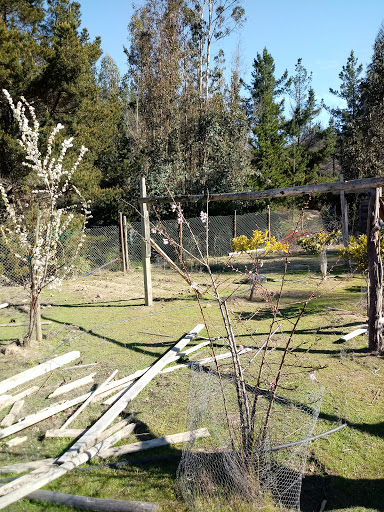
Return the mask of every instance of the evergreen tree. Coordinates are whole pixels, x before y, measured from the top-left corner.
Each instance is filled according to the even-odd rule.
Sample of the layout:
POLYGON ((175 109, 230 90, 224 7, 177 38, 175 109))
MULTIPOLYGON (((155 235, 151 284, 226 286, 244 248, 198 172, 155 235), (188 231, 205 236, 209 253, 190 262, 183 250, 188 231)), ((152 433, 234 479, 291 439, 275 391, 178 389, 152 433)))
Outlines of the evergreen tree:
POLYGON ((284 91, 287 79, 287 72, 279 79, 275 79, 275 64, 273 58, 268 52, 265 47, 261 56, 258 52, 253 64, 252 82, 248 89, 251 95, 248 105, 250 124, 252 130, 253 166, 255 170, 252 182, 256 189, 273 188, 286 186, 286 164, 285 152, 286 138, 283 129, 284 119, 283 115, 284 107, 284 99, 278 100, 284 91))
POLYGON ((291 109, 292 117, 286 124, 286 128, 289 144, 287 148, 287 154, 290 161, 289 171, 291 183, 298 185, 313 183, 318 179, 318 171, 320 166, 329 159, 334 150, 335 138, 335 132, 332 124, 325 130, 321 129, 320 124, 315 121, 321 110, 316 100, 314 91, 311 86, 312 76, 302 64, 302 59, 298 59, 295 69, 295 75, 289 79, 289 95, 291 99, 291 109))
POLYGON ((359 126, 359 118, 361 110, 361 105, 362 65, 358 64, 358 60, 355 56, 352 50, 346 64, 339 73, 339 77, 341 81, 340 90, 329 89, 331 93, 345 101, 346 105, 344 108, 329 109, 335 121, 338 134, 337 141, 337 154, 345 179, 355 179, 361 174, 359 170, 360 164, 360 152, 361 138, 359 126))
MULTIPOLYGON (((39 73, 41 58, 39 44, 41 32, 40 25, 44 17, 43 0, 30 1, 22 0, 1 0, 0 5, 0 90, 7 89, 13 98, 17 98, 24 94, 28 85, 39 73)), ((4 96, 0 94, 0 175, 10 183, 14 183, 19 178, 23 178, 27 172, 27 168, 21 164, 23 157, 20 147, 16 142, 17 132, 9 107, 4 96)))
POLYGON ((360 174, 365 177, 384 175, 384 25, 382 25, 378 32, 374 45, 374 50, 371 63, 369 64, 366 77, 362 83, 361 108, 360 118, 357 123, 360 125, 361 137, 360 141, 362 148, 360 162, 360 174))

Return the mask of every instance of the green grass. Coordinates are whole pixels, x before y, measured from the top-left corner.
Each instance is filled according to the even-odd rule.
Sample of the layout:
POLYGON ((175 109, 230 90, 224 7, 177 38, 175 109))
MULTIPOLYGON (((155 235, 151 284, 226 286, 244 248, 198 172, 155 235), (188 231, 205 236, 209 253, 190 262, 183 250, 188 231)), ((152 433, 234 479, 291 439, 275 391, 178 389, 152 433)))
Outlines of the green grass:
MULTIPOLYGON (((312 290, 316 292, 297 328, 294 340, 295 351, 289 354, 288 364, 323 367, 316 372, 317 384, 324 386, 325 392, 315 433, 320 433, 346 419, 349 427, 311 443, 302 494, 302 508, 305 512, 319 509, 322 501, 327 500, 326 510, 383 510, 384 480, 383 358, 367 353, 367 336, 361 336, 344 343, 338 343, 339 337, 366 322, 365 311, 364 280, 359 276, 348 276, 342 265, 335 266, 329 279, 320 284, 317 258, 298 254, 292 257, 281 303, 281 332, 276 333, 271 352, 271 368, 280 360, 282 347, 296 317, 312 290)), ((53 324, 44 327, 45 340, 40 344, 0 356, 0 372, 3 379, 42 361, 63 343, 55 356, 71 350, 80 350, 82 363, 98 362, 97 367, 72 370, 59 369, 30 383, 40 385, 39 391, 26 399, 24 414, 32 413, 58 400, 45 398, 59 385, 97 371, 96 382, 100 383, 118 367, 120 378, 151 364, 183 335, 201 321, 200 310, 189 287, 170 270, 153 269, 154 306, 144 307, 141 270, 136 268, 127 274, 104 272, 75 281, 65 282, 62 291, 44 291, 42 298, 42 316, 53 324)), ((133 454, 129 458, 133 463, 116 469, 101 467, 86 471, 74 470, 45 488, 62 492, 114 499, 158 501, 161 511, 183 512, 187 510, 176 484, 175 476, 182 445, 133 454)), ((146 387, 124 413, 134 412, 141 423, 131 440, 141 440, 186 431, 186 417, 190 386, 189 369, 158 376, 146 387)), ((250 303, 248 285, 240 274, 222 272, 221 261, 215 261, 215 268, 223 295, 236 291, 227 304, 233 315, 246 320, 246 324, 234 322, 240 344, 263 343, 271 321, 271 310, 258 292, 250 303)), ((44 439, 45 429, 60 427, 72 411, 66 411, 19 433, 28 436, 28 442, 8 451, 0 440, 0 465, 57 456, 68 448, 73 441, 66 439, 44 439)), ((282 262, 274 258, 267 258, 261 272, 269 277, 266 286, 270 301, 276 300, 280 285, 282 262)), ((218 308, 207 293, 203 301, 203 311, 213 336, 224 335, 218 308)), ((10 511, 69 511, 73 508, 23 500, 8 507, 10 511)), ((71 425, 75 428, 85 427, 96 421, 106 408, 100 402, 85 410, 71 425)), ((4 347, 23 335, 24 328, 0 328, 0 346, 4 347)), ((0 323, 23 320, 27 316, 17 306, 0 311, 0 323)), ((18 289, 4 288, 2 300, 21 306, 26 295, 18 289)), ((201 271, 193 277, 200 284, 209 284, 209 276, 201 271)), ((104 466, 115 461, 94 458, 87 466, 104 466)), ((89 391, 89 386, 64 395, 65 399, 89 391)), ((245 256, 235 263, 241 270, 250 265, 245 256)), ((287 385, 297 380, 288 370, 283 380, 287 385)), ((201 351, 201 358, 211 354, 208 348, 201 351)), ((305 372, 301 377, 303 384, 310 380, 305 372)), ((197 446, 206 446, 207 441, 201 440, 197 446)), ((9 411, 1 410, 1 418, 9 411)), ((250 384, 255 375, 249 374, 250 384)), ((218 352, 228 350, 223 346, 218 352)))

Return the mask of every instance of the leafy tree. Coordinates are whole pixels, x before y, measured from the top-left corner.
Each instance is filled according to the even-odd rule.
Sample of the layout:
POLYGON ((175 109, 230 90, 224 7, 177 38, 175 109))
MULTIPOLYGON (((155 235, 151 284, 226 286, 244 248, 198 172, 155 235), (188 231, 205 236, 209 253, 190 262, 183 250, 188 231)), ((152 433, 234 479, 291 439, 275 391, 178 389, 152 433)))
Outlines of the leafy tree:
POLYGON ((234 84, 240 80, 237 75, 230 87, 226 87, 223 76, 224 56, 220 50, 212 61, 216 64, 212 70, 209 45, 227 34, 229 30, 227 16, 235 23, 238 2, 221 2, 211 1, 195 3, 182 0, 147 0, 141 8, 136 10, 130 24, 131 45, 126 51, 130 68, 128 76, 130 108, 127 117, 127 129, 130 151, 131 193, 137 193, 137 177, 139 173, 147 176, 147 185, 152 194, 183 193, 201 192, 204 187, 214 190, 233 187, 244 167, 234 170, 234 164, 242 161, 239 156, 246 146, 246 125, 244 116, 241 112, 241 100, 234 84), (204 19, 204 6, 208 7, 209 17, 204 19))
POLYGON ((261 56, 259 52, 254 60, 251 85, 247 87, 251 95, 248 105, 250 124, 252 131, 252 143, 253 165, 255 169, 252 181, 256 188, 276 188, 286 186, 286 160, 285 156, 286 136, 283 130, 284 116, 284 99, 276 99, 283 94, 287 80, 287 72, 279 79, 275 79, 275 62, 265 47, 261 56))

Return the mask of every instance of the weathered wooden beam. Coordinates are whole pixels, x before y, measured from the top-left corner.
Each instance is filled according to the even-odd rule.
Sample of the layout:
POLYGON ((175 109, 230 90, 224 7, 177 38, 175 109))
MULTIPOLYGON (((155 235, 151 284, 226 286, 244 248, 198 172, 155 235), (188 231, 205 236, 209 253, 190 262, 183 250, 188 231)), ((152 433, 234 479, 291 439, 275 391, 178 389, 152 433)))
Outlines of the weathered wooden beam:
POLYGON ((1 427, 7 427, 13 424, 18 416, 19 416, 25 402, 24 400, 19 400, 14 403, 10 411, 3 419, 0 424, 1 427))
POLYGON ((151 245, 170 266, 191 286, 193 284, 191 279, 189 275, 182 271, 172 260, 158 245, 151 237, 150 241, 151 245))
POLYGON ((342 341, 347 341, 354 338, 354 337, 367 333, 368 329, 368 326, 364 326, 351 332, 347 334, 342 336, 340 339, 342 341))
POLYGON ((33 386, 21 392, 16 395, 2 395, 0 398, 0 410, 22 399, 27 396, 36 392, 40 388, 37 386, 33 386))
MULTIPOLYGON (((180 358, 185 357, 192 353, 201 349, 211 342, 208 340, 188 349, 187 350, 176 355, 173 361, 170 361, 170 363, 174 362, 180 358)), ((103 403, 106 405, 110 405, 114 403, 125 391, 118 390, 117 393, 107 399, 103 403)), ((144 369, 137 372, 138 377, 144 374, 150 367, 144 369)), ((127 383, 125 389, 135 381, 132 378, 131 382, 127 383)), ((167 370, 163 370, 159 373, 165 373, 167 370)))
MULTIPOLYGON (((82 404, 65 422, 62 426, 61 428, 64 429, 68 427, 70 423, 72 423, 77 416, 93 401, 96 395, 96 390, 94 390, 90 395, 82 404)), ((100 394, 103 390, 104 390, 106 386, 114 377, 117 374, 118 370, 115 370, 98 388, 100 394)))
POLYGON ((380 206, 381 188, 370 191, 370 196, 368 209, 367 230, 368 275, 369 277, 369 305, 368 328, 368 347, 371 352, 380 352, 382 348, 382 305, 383 283, 383 273, 382 262, 380 252, 380 244, 379 233, 380 229, 379 222, 379 210, 380 206))
POLYGON ((16 437, 6 442, 5 445, 8 447, 6 448, 11 448, 19 445, 22 444, 28 440, 28 436, 24 436, 22 437, 16 437))
MULTIPOLYGON (((85 433, 89 428, 84 429, 53 429, 45 431, 45 438, 65 438, 63 437, 72 438, 76 438, 85 433)), ((132 416, 129 417, 129 418, 122 420, 103 432, 104 437, 108 437, 125 426, 131 422, 132 416)), ((100 437, 98 441, 101 441, 100 437)))
POLYGON ((108 499, 95 498, 49 491, 43 490, 37 490, 24 497, 25 499, 43 501, 87 510, 109 512, 157 512, 159 505, 153 502, 131 501, 108 499))
POLYGON ((49 458, 23 463, 18 463, 4 466, 0 466, 0 474, 4 474, 15 473, 15 474, 22 473, 38 468, 52 464, 58 459, 55 458, 49 458))
MULTIPOLYGON (((141 212, 141 224, 142 238, 141 245, 144 282, 145 304, 147 306, 152 306, 153 301, 152 290, 151 268, 150 261, 151 252, 150 233, 150 226, 148 209, 146 204, 142 203, 140 206, 141 212)), ((146 196, 146 187, 145 178, 141 176, 140 187, 141 196, 146 196)))
POLYGON ((96 372, 93 373, 80 379, 70 382, 59 387, 48 396, 48 398, 53 398, 61 395, 78 388, 91 383, 95 380, 93 378, 96 374, 96 372))
POLYGON ((106 458, 113 456, 120 456, 126 454, 174 444, 188 442, 194 439, 205 437, 209 437, 210 435, 209 431, 205 428, 201 428, 193 431, 190 431, 145 441, 133 443, 127 445, 119 446, 115 448, 109 448, 108 450, 104 450, 98 454, 99 457, 106 458))
POLYGON ((65 474, 81 464, 85 463, 104 449, 107 449, 125 437, 131 434, 135 427, 135 424, 130 424, 118 432, 87 450, 72 457, 65 463, 60 466, 56 464, 52 464, 45 467, 41 467, 34 470, 30 473, 16 479, 0 488, 0 509, 4 508, 10 504, 20 499, 65 474))
POLYGON ((59 459, 60 462, 64 462, 70 458, 75 453, 86 449, 93 444, 93 438, 109 426, 112 422, 126 407, 146 386, 157 374, 179 354, 182 350, 205 326, 204 324, 198 324, 191 332, 186 335, 173 347, 168 351, 155 363, 147 370, 145 374, 136 381, 121 398, 119 398, 99 420, 59 459))
MULTIPOLYGON (((214 357, 209 357, 199 360, 189 362, 172 366, 163 370, 162 373, 167 373, 175 371, 183 368, 190 367, 195 364, 203 365, 211 362, 226 359, 232 357, 232 352, 225 352, 227 353, 217 355, 214 357)), ((237 353, 238 355, 242 355, 249 352, 253 350, 252 348, 245 348, 237 353)))
MULTIPOLYGON (((17 423, 6 428, 0 430, 0 439, 5 438, 48 418, 56 414, 79 404, 88 399, 92 392, 90 392, 66 401, 54 404, 22 419, 17 423)), ((102 391, 99 396, 96 388, 96 395, 104 398, 107 393, 114 393, 119 385, 124 385, 127 381, 125 377, 119 381, 115 381, 109 384, 108 385, 108 390, 102 391)))
POLYGON ((27 382, 56 369, 80 357, 80 351, 73 351, 57 357, 53 359, 20 373, 5 380, 0 383, 0 394, 7 392, 7 391, 27 382))
MULTIPOLYGON (((371 178, 320 184, 306 185, 286 188, 272 189, 261 191, 249 191, 229 193, 213 194, 209 194, 209 201, 230 201, 239 200, 244 201, 257 200, 261 200, 269 198, 277 198, 326 193, 333 193, 338 194, 343 190, 348 193, 359 192, 366 192, 368 189, 382 187, 384 186, 384 177, 371 178)), ((145 197, 144 194, 138 200, 139 204, 148 203, 194 202, 207 200, 207 196, 203 194, 179 196, 173 197, 168 196, 150 197, 145 197)))

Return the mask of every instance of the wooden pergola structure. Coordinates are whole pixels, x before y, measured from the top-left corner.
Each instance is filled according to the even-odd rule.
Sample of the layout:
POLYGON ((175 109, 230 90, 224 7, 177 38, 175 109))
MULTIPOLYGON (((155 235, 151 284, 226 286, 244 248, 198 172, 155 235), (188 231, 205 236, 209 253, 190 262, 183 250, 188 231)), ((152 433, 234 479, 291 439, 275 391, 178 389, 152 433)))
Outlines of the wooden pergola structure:
POLYGON ((369 200, 367 230, 368 271, 369 277, 369 312, 368 321, 369 349, 373 352, 379 352, 382 347, 382 309, 383 275, 382 263, 380 253, 379 230, 379 215, 381 190, 384 185, 384 177, 380 177, 320 184, 308 185, 260 191, 252 191, 216 194, 200 194, 171 197, 167 196, 153 197, 147 197, 146 192, 145 178, 141 177, 141 196, 138 200, 141 208, 143 262, 145 297, 145 304, 148 306, 152 305, 152 290, 150 265, 151 243, 149 217, 147 204, 178 202, 176 203, 207 201, 211 202, 218 201, 231 201, 235 200, 252 201, 267 199, 327 193, 341 194, 342 202, 346 208, 344 193, 369 193, 369 200))

